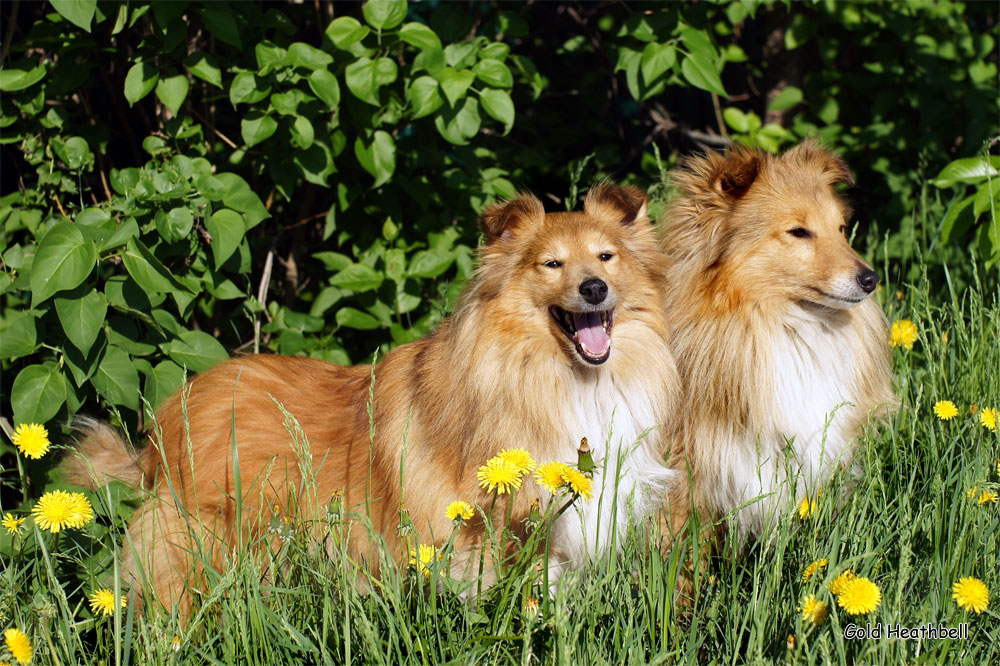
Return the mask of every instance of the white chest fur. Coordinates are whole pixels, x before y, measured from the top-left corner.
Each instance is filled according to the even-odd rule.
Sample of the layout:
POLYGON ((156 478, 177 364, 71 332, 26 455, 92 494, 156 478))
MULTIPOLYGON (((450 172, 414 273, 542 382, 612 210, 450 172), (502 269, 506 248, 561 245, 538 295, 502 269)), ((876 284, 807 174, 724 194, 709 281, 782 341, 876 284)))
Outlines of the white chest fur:
POLYGON ((756 393, 750 399, 759 406, 755 419, 757 427, 751 432, 732 433, 733 446, 724 448, 735 453, 724 465, 731 508, 759 498, 741 510, 738 519, 741 533, 761 535, 774 525, 779 512, 788 509, 790 495, 797 500, 815 494, 838 466, 849 458, 849 448, 858 409, 853 403, 857 398, 855 349, 858 343, 847 326, 839 326, 816 313, 797 309, 787 315, 783 324, 761 347, 767 353, 758 359, 760 386, 742 388, 756 393))
MULTIPOLYGON (((604 552, 623 537, 628 522, 644 515, 655 502, 662 502, 666 484, 676 473, 667 468, 652 441, 657 440, 664 398, 657 392, 649 390, 649 376, 626 383, 610 372, 584 372, 571 385, 563 418, 566 431, 559 434, 568 441, 577 443, 586 436, 598 466, 593 478, 594 496, 591 500, 577 499, 574 509, 563 515, 553 528, 553 541, 562 564, 576 568, 596 555, 604 552)), ((565 462, 575 462, 577 454, 567 445, 565 462)))

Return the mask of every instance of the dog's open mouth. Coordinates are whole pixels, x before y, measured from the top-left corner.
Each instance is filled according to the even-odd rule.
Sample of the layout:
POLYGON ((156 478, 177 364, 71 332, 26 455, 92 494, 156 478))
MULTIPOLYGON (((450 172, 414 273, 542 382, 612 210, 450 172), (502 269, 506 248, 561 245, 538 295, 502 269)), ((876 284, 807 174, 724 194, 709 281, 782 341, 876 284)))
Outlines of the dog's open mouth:
POLYGON ((565 334, 574 344, 580 356, 587 362, 594 365, 602 364, 610 357, 611 347, 611 340, 610 335, 613 324, 613 309, 601 311, 575 312, 567 311, 558 306, 552 306, 548 309, 553 318, 565 334))

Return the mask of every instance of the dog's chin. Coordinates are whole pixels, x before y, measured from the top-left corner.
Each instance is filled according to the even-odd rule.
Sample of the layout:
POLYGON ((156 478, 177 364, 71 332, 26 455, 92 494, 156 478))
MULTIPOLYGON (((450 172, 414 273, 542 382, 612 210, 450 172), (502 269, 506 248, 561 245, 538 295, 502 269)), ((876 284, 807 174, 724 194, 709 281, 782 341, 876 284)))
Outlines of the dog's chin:
POLYGON ((548 310, 560 334, 573 344, 577 357, 585 363, 593 366, 602 365, 610 358, 612 349, 611 331, 613 327, 614 309, 579 312, 566 310, 553 304, 548 310))
POLYGON ((870 295, 860 290, 850 290, 846 292, 833 292, 812 286, 808 286, 805 293, 800 295, 802 299, 815 305, 836 309, 844 310, 853 308, 865 301, 870 295))

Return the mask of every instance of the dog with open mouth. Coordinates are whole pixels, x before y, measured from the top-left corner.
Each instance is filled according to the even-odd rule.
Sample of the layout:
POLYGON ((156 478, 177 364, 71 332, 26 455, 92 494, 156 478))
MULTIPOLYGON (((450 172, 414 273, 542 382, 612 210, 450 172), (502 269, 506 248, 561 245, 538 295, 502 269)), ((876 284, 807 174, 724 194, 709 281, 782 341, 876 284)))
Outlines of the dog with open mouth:
POLYGON ((480 219, 485 238, 478 268, 451 315, 426 338, 398 347, 376 366, 343 367, 312 358, 257 355, 236 357, 196 377, 159 409, 147 447, 132 453, 116 430, 94 420, 81 422, 82 459, 69 462, 68 477, 81 483, 90 475, 121 478, 152 491, 129 525, 135 558, 126 566, 135 579, 150 578, 155 599, 168 607, 180 601, 187 610, 196 593, 205 594, 204 563, 191 555, 208 551, 210 564, 220 570, 236 543, 266 543, 266 519, 273 505, 308 524, 322 525, 326 499, 341 494, 348 515, 362 516, 387 546, 379 552, 361 521, 348 531, 350 559, 377 575, 381 553, 405 554, 399 508, 404 505, 413 529, 409 543, 442 544, 455 528, 444 509, 454 500, 464 500, 481 508, 456 536, 452 573, 473 578, 490 506, 497 520, 510 515, 512 528, 521 538, 533 500, 549 501, 552 495, 528 476, 518 493, 495 497, 477 484, 477 468, 504 448, 524 448, 539 462, 575 462, 580 438, 587 437, 597 463, 592 500, 579 499, 552 527, 550 553, 554 571, 579 566, 611 547, 629 522, 662 505, 669 481, 675 477, 662 458, 664 432, 673 415, 680 384, 669 348, 662 290, 666 284, 664 257, 647 214, 647 196, 637 188, 600 184, 588 192, 582 212, 546 213, 538 199, 528 194, 487 209, 480 219), (306 442, 294 443, 285 412, 295 418, 306 442))

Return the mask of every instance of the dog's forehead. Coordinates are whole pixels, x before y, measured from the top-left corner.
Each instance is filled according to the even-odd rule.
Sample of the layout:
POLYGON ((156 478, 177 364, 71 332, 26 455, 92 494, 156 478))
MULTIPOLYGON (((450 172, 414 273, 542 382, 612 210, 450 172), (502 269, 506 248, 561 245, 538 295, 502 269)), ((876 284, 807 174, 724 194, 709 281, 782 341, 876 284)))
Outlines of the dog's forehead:
POLYGON ((547 251, 567 254, 577 251, 591 252, 597 248, 617 243, 615 229, 606 223, 580 212, 571 213, 553 213, 547 214, 537 245, 547 251))
POLYGON ((781 223, 790 219, 817 224, 833 224, 839 226, 850 210, 848 205, 829 182, 818 174, 797 174, 793 182, 787 179, 776 181, 783 184, 750 191, 756 205, 765 209, 765 215, 761 218, 781 223))

